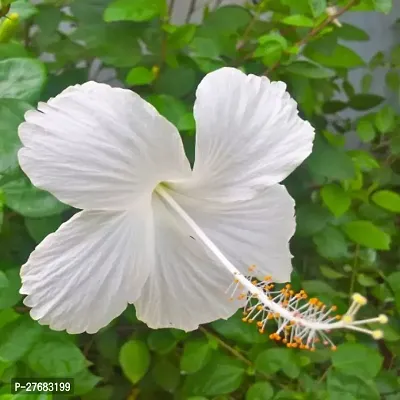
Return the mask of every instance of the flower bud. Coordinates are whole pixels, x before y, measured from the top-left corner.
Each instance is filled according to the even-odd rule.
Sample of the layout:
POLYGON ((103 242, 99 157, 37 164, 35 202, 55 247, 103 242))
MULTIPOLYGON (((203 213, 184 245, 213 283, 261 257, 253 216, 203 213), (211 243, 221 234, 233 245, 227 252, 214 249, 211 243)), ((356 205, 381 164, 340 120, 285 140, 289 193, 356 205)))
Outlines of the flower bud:
POLYGON ((0 24, 0 43, 6 43, 10 41, 16 32, 18 28, 19 24, 19 15, 16 13, 10 13, 0 24))

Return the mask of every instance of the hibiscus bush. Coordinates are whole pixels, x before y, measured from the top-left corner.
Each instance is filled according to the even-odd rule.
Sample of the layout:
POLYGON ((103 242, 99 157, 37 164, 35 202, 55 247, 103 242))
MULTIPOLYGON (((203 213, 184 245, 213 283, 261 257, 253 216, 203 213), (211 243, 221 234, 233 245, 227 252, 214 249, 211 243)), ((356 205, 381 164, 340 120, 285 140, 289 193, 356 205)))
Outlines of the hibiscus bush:
POLYGON ((88 400, 150 399, 227 400, 285 400, 394 400, 400 397, 400 236, 400 123, 399 104, 400 82, 400 42, 387 53, 380 52, 366 61, 351 48, 352 43, 370 41, 368 32, 340 20, 343 14, 358 11, 390 13, 392 0, 255 0, 243 6, 206 5, 202 9, 201 22, 190 22, 199 5, 191 0, 186 20, 173 21, 174 5, 162 0, 45 0, 40 2, 0 0, 0 239, 0 400, 46 400, 67 398, 59 394, 10 393, 11 379, 16 378, 74 378, 74 394, 69 398, 88 400), (274 323, 261 335, 253 324, 243 322, 240 310, 231 318, 210 323, 190 332, 173 329, 152 330, 136 318, 134 306, 130 305, 123 314, 97 333, 73 335, 52 330, 35 322, 22 302, 20 270, 35 246, 76 212, 48 193, 34 187, 18 165, 17 152, 21 145, 17 131, 26 111, 56 95, 69 86, 92 80, 131 89, 144 98, 179 129, 190 163, 194 162, 195 122, 192 113, 196 87, 206 74, 224 66, 239 68, 245 72, 285 82, 289 92, 297 102, 301 116, 312 124, 316 131, 312 155, 284 183, 296 202, 297 230, 290 244, 293 260, 292 287, 337 308, 339 314, 346 312, 353 293, 359 293, 369 301, 359 313, 365 319, 384 313, 390 318, 386 325, 371 324, 370 329, 382 329, 385 338, 377 340, 360 332, 338 330, 329 334, 337 349, 321 346, 314 351, 288 347, 269 338, 274 323), (374 70, 385 68, 386 98, 371 91, 375 78, 374 70), (355 82, 351 73, 355 68, 362 72, 361 82, 355 82))

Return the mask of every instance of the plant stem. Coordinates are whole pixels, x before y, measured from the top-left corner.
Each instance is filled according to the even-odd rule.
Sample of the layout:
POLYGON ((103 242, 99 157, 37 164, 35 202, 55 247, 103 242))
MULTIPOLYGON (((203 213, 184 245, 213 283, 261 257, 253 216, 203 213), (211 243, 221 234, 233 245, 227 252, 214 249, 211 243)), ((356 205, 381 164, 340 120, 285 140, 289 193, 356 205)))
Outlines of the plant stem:
POLYGON ((359 254, 359 250, 360 248, 358 244, 357 243, 355 251, 353 267, 352 272, 351 280, 349 290, 349 294, 350 300, 351 302, 351 295, 354 291, 355 282, 357 274, 358 262, 359 254))

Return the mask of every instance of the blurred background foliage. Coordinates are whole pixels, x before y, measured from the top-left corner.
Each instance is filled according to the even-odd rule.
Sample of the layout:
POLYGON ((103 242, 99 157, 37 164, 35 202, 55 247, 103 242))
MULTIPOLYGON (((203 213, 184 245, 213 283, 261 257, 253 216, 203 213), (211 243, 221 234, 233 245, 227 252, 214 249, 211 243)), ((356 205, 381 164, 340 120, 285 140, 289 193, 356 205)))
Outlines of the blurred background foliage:
POLYGON ((86 400, 153 399, 227 400, 232 399, 261 400, 392 400, 399 399, 400 309, 400 249, 399 244, 400 174, 400 41, 387 53, 379 52, 367 62, 348 46, 348 42, 367 42, 371 39, 367 31, 340 21, 342 14, 359 10, 390 13, 392 0, 351 0, 329 3, 325 0, 272 0, 254 1, 242 6, 205 6, 201 24, 190 23, 190 15, 196 8, 192 0, 186 22, 174 26, 169 17, 172 9, 162 0, 47 0, 37 5, 24 0, 11 2, 1 0, 0 51, 0 400, 47 400, 64 398, 57 395, 10 395, 9 381, 14 377, 75 377, 75 397, 86 400), (386 312, 391 322, 384 326, 385 339, 377 342, 366 336, 343 332, 331 333, 339 348, 335 353, 323 348, 315 353, 286 348, 259 334, 254 326, 243 323, 239 314, 226 321, 217 321, 190 333, 169 329, 152 331, 136 319, 133 306, 96 335, 74 335, 51 331, 31 320, 19 294, 19 268, 39 241, 75 213, 49 194, 33 187, 18 167, 16 153, 20 145, 16 131, 25 111, 57 94, 67 86, 93 79, 131 88, 145 98, 180 129, 190 161, 194 156, 195 126, 192 111, 196 86, 206 73, 223 66, 235 66, 245 71, 285 82, 299 104, 301 114, 315 126, 317 132, 313 154, 285 183, 296 200, 298 228, 291 245, 294 256, 293 285, 345 311, 351 292, 358 291, 370 300, 363 312, 366 317, 386 312), (386 67, 385 83, 395 102, 390 104, 381 96, 371 91, 375 69, 386 67), (362 71, 361 84, 356 86, 348 77, 355 68, 362 71))

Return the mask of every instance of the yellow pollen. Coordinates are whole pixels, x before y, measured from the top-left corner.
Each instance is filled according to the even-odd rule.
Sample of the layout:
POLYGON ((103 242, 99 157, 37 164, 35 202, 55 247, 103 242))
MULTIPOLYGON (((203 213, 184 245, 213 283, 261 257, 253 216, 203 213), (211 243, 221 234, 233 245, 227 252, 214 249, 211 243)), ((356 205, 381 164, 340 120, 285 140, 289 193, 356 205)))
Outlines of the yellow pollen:
POLYGON ((358 293, 354 293, 352 297, 352 300, 358 304, 362 306, 366 304, 367 304, 367 298, 358 293))
POLYGON ((386 324, 388 321, 388 317, 386 315, 382 314, 380 314, 378 318, 379 318, 379 323, 384 324, 386 324))
POLYGON ((349 315, 345 315, 342 317, 342 321, 346 323, 352 323, 353 321, 353 317, 349 315))
POLYGON ((372 331, 372 336, 375 340, 379 340, 383 338, 384 335, 382 330, 376 330, 372 331))

